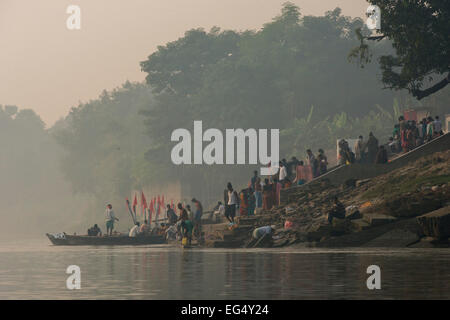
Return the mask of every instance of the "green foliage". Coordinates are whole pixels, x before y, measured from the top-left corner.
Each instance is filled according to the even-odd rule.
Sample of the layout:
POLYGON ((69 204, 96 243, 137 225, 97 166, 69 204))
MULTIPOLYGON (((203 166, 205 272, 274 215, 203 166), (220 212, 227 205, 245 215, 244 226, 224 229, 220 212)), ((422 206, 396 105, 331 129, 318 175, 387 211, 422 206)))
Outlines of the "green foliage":
MULTIPOLYGON (((257 32, 221 31, 215 28, 209 32, 197 29, 187 32, 184 37, 161 47, 140 65, 147 74, 147 83, 153 87, 156 93, 156 105, 143 111, 149 135, 157 139, 149 152, 149 159, 156 162, 167 161, 169 135, 174 129, 191 126, 193 120, 201 119, 206 126, 218 128, 285 128, 290 126, 295 118, 307 116, 311 105, 317 106, 318 115, 323 117, 338 112, 346 112, 355 116, 365 114, 367 109, 361 106, 387 105, 391 103, 393 97, 391 93, 379 91, 375 66, 370 66, 362 73, 347 63, 347 52, 359 41, 350 31, 362 25, 362 21, 341 15, 341 10, 337 8, 320 17, 301 15, 298 8, 291 3, 285 3, 280 15, 257 32)), ((390 49, 387 44, 381 47, 380 51, 390 49)))
MULTIPOLYGON (((282 130, 281 156, 294 155, 301 157, 307 148, 334 148, 337 137, 353 137, 373 131, 382 142, 392 131, 392 126, 401 111, 400 106, 411 106, 391 92, 379 89, 376 65, 369 65, 362 71, 347 62, 347 53, 360 42, 351 31, 363 25, 361 20, 343 16, 338 8, 320 17, 302 16, 295 5, 287 2, 279 15, 258 31, 223 31, 216 27, 208 31, 200 29, 189 30, 182 38, 160 46, 140 66, 146 74, 146 84, 127 84, 112 92, 105 92, 97 99, 74 108, 66 119, 57 124, 52 131, 65 151, 62 166, 63 172, 76 192, 94 195, 100 203, 128 194, 131 189, 168 182, 180 181, 186 195, 196 196, 208 204, 220 198, 224 186, 231 180, 237 188, 247 183, 255 166, 175 166, 170 162, 171 134, 177 128, 192 129, 194 120, 202 120, 205 128, 278 128, 282 130), (395 106, 392 112, 384 111, 393 101, 395 106)), ((375 47, 374 56, 391 51, 390 43, 384 42, 375 47)))
POLYGON ((281 149, 286 155, 293 156, 304 155, 307 149, 311 149, 315 151, 319 148, 325 149, 335 149, 337 139, 348 138, 357 138, 360 134, 367 137, 369 132, 373 132, 380 142, 385 142, 389 137, 396 119, 396 107, 394 107, 392 114, 377 104, 377 113, 373 110, 369 111, 365 116, 359 117, 351 117, 347 113, 343 112, 337 114, 332 117, 327 117, 317 121, 312 122, 314 107, 311 107, 309 115, 303 118, 296 118, 292 126, 281 131, 281 149))
MULTIPOLYGON (((377 5, 381 10, 381 37, 374 37, 378 40, 385 38, 390 40, 395 50, 395 54, 382 55, 379 59, 382 75, 382 81, 386 87, 397 90, 406 89, 419 100, 441 90, 449 83, 450 13, 450 6, 448 1, 434 0, 425 1, 409 0, 398 1, 394 0, 368 0, 372 4, 377 5)), ((358 60, 360 64, 364 65, 370 62, 371 55, 362 35, 361 29, 357 29, 357 35, 360 40, 360 45, 349 52, 349 58, 358 60)))

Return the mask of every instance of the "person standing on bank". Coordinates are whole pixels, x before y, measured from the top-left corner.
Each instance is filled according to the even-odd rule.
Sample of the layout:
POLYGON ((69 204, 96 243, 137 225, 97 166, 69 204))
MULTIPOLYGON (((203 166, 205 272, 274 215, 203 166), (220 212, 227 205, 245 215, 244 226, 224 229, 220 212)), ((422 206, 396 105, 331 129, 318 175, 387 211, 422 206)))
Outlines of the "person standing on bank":
POLYGON ((108 203, 107 207, 105 215, 106 215, 106 227, 107 231, 106 234, 111 236, 114 228, 114 223, 115 221, 119 221, 119 219, 115 217, 114 211, 112 209, 112 205, 108 203))
POLYGON ((198 240, 200 238, 202 230, 202 226, 201 224, 203 212, 203 207, 201 203, 201 202, 194 198, 190 201, 195 204, 195 209, 193 217, 194 229, 194 233, 198 240))
POLYGON ((327 172, 327 164, 328 166, 327 158, 323 150, 324 149, 319 149, 318 152, 317 161, 318 159, 318 167, 319 175, 323 175, 324 174, 327 172))
POLYGON ((364 146, 363 140, 363 136, 359 136, 359 137, 354 146, 355 154, 355 158, 356 162, 361 163, 363 162, 363 144, 364 146))
POLYGON ((368 163, 374 164, 378 150, 379 145, 378 144, 378 138, 377 140, 371 131, 369 134, 368 142, 367 140, 366 146, 368 154, 367 153, 368 163))
POLYGON ((229 220, 230 224, 234 224, 234 219, 236 211, 236 208, 239 202, 238 198, 239 198, 237 193, 233 188, 231 183, 230 182, 227 184, 227 188, 225 191, 224 196, 224 200, 226 204, 225 211, 225 217, 229 220))

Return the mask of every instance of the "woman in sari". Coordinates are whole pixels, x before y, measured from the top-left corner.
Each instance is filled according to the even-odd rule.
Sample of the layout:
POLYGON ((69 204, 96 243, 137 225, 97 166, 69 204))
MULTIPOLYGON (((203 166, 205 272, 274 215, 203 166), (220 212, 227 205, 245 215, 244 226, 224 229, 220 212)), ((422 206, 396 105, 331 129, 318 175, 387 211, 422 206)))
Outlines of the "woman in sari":
POLYGON ((256 204, 256 200, 254 192, 252 188, 249 188, 248 199, 248 214, 249 216, 253 216, 255 213, 256 204))
POLYGON ((256 179, 255 188, 255 192, 256 208, 261 208, 262 206, 262 191, 261 180, 259 177, 256 179))
POLYGON ((265 183, 263 187, 263 208, 264 210, 268 210, 271 209, 273 204, 272 203, 273 193, 272 189, 273 185, 269 183, 269 179, 265 178, 265 183))
POLYGON ((240 216, 247 216, 248 214, 248 189, 243 189, 240 193, 240 216))

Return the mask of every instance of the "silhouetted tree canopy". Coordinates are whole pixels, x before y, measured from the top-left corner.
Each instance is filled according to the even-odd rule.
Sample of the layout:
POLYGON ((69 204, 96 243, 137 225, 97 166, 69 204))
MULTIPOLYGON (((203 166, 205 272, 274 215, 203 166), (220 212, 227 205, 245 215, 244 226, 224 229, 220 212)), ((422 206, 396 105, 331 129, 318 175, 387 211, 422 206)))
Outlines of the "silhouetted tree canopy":
MULTIPOLYGON (((376 40, 389 39, 395 50, 395 54, 382 55, 379 59, 380 66, 382 71, 382 80, 386 88, 399 90, 406 89, 416 98, 420 100, 441 90, 449 83, 450 53, 450 2, 439 0, 405 0, 401 1, 395 0, 369 0, 370 4, 377 5, 381 10, 381 30, 382 36, 375 37, 376 40)), ((370 60, 369 46, 363 41, 362 32, 358 30, 361 40, 361 45, 351 53, 351 57, 358 57, 364 64, 370 60)))

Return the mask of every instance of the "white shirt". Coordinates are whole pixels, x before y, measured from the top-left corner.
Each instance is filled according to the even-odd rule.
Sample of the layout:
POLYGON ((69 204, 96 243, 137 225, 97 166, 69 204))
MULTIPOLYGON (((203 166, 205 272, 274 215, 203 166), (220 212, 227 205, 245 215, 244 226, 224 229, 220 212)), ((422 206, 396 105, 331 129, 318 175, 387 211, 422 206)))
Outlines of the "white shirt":
POLYGON ((105 215, 106 217, 106 221, 114 221, 115 219, 115 215, 113 210, 108 208, 107 207, 105 215))
POLYGON ((434 123, 434 132, 439 133, 442 129, 442 125, 440 120, 435 120, 434 123))
POLYGON ((255 232, 257 236, 257 238, 260 238, 266 234, 271 234, 272 232, 272 228, 269 226, 263 226, 265 227, 260 227, 255 230, 255 232))
POLYGON ((139 233, 139 226, 135 225, 136 226, 132 227, 129 233, 129 237, 136 237, 139 233))
POLYGON ((220 215, 224 215, 225 213, 225 207, 222 203, 222 205, 220 205, 218 210, 220 215))
POLYGON ((281 181, 285 179, 287 175, 287 171, 285 166, 281 167, 280 166, 279 180, 281 181))
POLYGON ((232 191, 228 191, 228 205, 238 204, 237 203, 237 201, 235 192, 234 190, 232 191))
POLYGON ((422 124, 418 124, 417 127, 419 133, 419 137, 422 138, 423 138, 423 126, 422 124))

